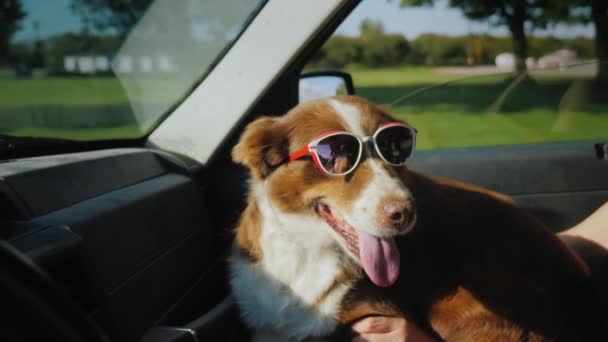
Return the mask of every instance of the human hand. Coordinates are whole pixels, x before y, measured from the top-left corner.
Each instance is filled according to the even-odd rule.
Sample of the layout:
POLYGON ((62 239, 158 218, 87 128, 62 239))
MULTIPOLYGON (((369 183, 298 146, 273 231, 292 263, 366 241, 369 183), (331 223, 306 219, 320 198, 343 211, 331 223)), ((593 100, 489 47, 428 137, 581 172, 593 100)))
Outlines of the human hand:
POLYGON ((376 316, 372 316, 360 320, 354 323, 351 327, 352 331, 357 335, 352 342, 361 342, 365 341, 376 342, 437 342, 434 338, 428 335, 415 324, 406 320, 405 318, 398 317, 376 316))
POLYGON ((592 242, 608 251, 608 230, 605 228, 608 227, 608 202, 606 202, 588 217, 574 227, 561 233, 560 236, 572 236, 582 238, 592 242))

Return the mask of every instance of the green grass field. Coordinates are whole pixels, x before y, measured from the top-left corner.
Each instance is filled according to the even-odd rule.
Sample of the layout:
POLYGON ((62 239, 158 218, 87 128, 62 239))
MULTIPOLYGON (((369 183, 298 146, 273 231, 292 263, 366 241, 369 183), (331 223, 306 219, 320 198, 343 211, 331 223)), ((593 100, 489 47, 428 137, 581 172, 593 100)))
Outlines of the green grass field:
POLYGON ((29 107, 58 105, 63 106, 98 106, 122 104, 128 104, 128 100, 118 80, 110 77, 90 78, 92 77, 48 78, 41 77, 29 79, 14 79, 10 78, 0 79, 0 107, 29 107))
MULTIPOLYGON (((566 75, 533 75, 534 82, 522 82, 516 85, 509 75, 487 75, 471 76, 451 74, 427 67, 402 67, 377 69, 352 68, 348 70, 353 76, 357 93, 376 103, 387 106, 393 114, 407 121, 419 129, 418 149, 546 142, 553 141, 608 140, 608 98, 606 89, 594 89, 589 76, 572 74, 566 75)), ((18 79, 0 78, 0 134, 55 137, 83 140, 114 139, 140 136, 144 133, 139 128, 120 83, 112 78, 46 78, 18 79)))
POLYGON ((503 74, 472 76, 442 74, 433 69, 408 67, 389 69, 351 69, 357 93, 373 102, 387 106, 392 114, 409 122, 419 130, 417 148, 422 149, 565 141, 594 140, 608 140, 608 91, 594 89, 589 76, 575 75, 532 75, 534 82, 523 82, 514 85, 512 76, 503 74), (404 98, 398 103, 389 105, 399 98, 404 98), (444 86, 436 86, 447 81, 444 86))
POLYGON ((82 77, 58 78, 35 77, 31 79, 0 78, 0 134, 6 134, 23 136, 54 137, 81 140, 119 139, 140 136, 142 133, 138 127, 127 97, 118 80, 109 77, 87 78, 82 77))

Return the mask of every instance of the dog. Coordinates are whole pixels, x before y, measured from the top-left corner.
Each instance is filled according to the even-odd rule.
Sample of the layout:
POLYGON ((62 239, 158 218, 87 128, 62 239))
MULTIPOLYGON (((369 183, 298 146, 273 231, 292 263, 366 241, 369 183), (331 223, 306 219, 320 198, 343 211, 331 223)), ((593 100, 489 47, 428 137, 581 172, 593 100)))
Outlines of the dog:
POLYGON ((251 174, 247 205, 236 227, 234 246, 229 258, 230 284, 244 321, 255 331, 276 333, 285 338, 296 341, 319 336, 339 336, 348 325, 364 317, 376 315, 403 317, 416 323, 429 334, 447 341, 574 341, 594 339, 586 296, 590 273, 583 261, 535 218, 504 195, 472 185, 422 174, 406 167, 405 162, 414 149, 416 129, 394 119, 383 109, 359 97, 339 96, 300 104, 281 117, 262 117, 249 124, 232 152, 233 160, 247 167, 251 174))

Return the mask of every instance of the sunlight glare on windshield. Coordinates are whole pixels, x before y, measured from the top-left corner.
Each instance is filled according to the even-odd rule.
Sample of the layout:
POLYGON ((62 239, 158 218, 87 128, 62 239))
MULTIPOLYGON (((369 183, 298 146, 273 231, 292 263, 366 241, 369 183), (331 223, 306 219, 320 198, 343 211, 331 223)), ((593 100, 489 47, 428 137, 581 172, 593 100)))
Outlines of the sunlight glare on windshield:
POLYGON ((255 1, 228 0, 224 1, 157 1, 152 4, 118 51, 113 70, 125 89, 138 124, 144 131, 148 131, 158 120, 160 115, 166 112, 188 93, 191 88, 209 71, 217 57, 244 28, 248 18, 260 5, 255 1), (137 70, 131 68, 128 62, 129 58, 144 58, 148 56, 157 59, 159 72, 151 72, 144 67, 137 70))

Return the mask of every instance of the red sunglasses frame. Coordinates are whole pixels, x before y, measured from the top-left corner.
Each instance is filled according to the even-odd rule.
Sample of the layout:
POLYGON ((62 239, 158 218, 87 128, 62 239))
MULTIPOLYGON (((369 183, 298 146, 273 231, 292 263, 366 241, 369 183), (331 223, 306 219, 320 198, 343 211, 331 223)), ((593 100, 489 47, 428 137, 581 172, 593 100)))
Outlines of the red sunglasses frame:
POLYGON ((324 174, 332 176, 338 176, 345 175, 352 172, 359 165, 363 150, 363 144, 371 139, 378 155, 384 162, 394 166, 401 166, 405 164, 405 162, 397 164, 389 162, 381 153, 376 143, 376 138, 379 133, 388 128, 397 126, 409 129, 412 133, 412 152, 408 157, 414 154, 417 130, 415 128, 400 122, 391 122, 382 125, 375 131, 373 135, 360 138, 357 136, 349 132, 337 130, 325 132, 313 139, 310 143, 299 150, 289 155, 289 162, 294 161, 309 156, 312 158, 317 168, 324 174), (351 168, 343 173, 333 173, 326 170, 322 165, 316 149, 317 145, 324 139, 335 135, 348 135, 354 137, 359 143, 359 152, 356 160, 351 168))

